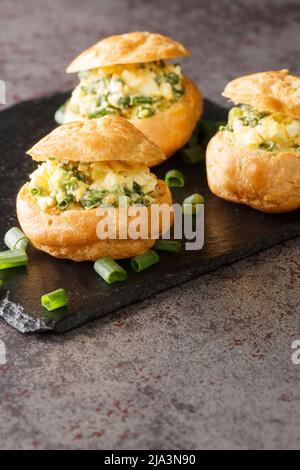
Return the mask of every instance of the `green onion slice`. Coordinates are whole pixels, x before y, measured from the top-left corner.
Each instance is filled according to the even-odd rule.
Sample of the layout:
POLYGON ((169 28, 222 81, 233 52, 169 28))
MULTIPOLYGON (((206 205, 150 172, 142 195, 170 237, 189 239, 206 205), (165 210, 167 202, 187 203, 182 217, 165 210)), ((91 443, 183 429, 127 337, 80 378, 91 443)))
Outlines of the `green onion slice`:
POLYGON ((221 124, 219 127, 219 131, 224 132, 222 131, 227 131, 231 132, 233 131, 232 127, 231 127, 228 125, 221 124))
POLYGON ((22 231, 22 230, 17 227, 13 227, 7 231, 4 238, 4 242, 5 244, 10 250, 21 249, 25 251, 27 247, 29 240, 26 236, 22 231))
POLYGON ((55 310, 62 307, 66 306, 68 303, 68 297, 66 291, 62 288, 61 288, 54 291, 44 295, 41 298, 41 302, 42 306, 46 308, 49 311, 55 310))
POLYGON ((155 244, 154 248, 158 250, 176 253, 180 251, 181 249, 181 242, 178 240, 157 240, 156 244, 155 244))
POLYGON ((132 258, 130 263, 133 270, 137 272, 140 272, 159 262, 159 257, 157 253, 153 250, 149 250, 145 252, 132 258))
POLYGON ((41 188, 35 187, 34 187, 30 189, 30 194, 33 196, 38 196, 42 195, 43 192, 41 188))
POLYGON ((233 125, 233 121, 237 118, 242 118, 243 116, 243 112, 241 108, 237 107, 234 107, 230 109, 228 115, 228 122, 229 126, 231 126, 233 125))
POLYGON ((201 145, 196 145, 194 146, 186 147, 181 151, 181 155, 184 162, 189 165, 192 165, 202 160, 204 160, 205 156, 205 153, 201 145))
POLYGON ((209 141, 214 135, 217 131, 220 124, 213 121, 204 119, 200 119, 197 124, 196 128, 194 132, 196 132, 198 136, 198 141, 202 143, 201 144, 203 148, 207 148, 206 147, 209 141))
POLYGON ((99 259, 94 263, 94 269, 108 284, 112 284, 116 282, 125 281, 127 278, 127 272, 117 263, 112 259, 108 257, 103 257, 99 259))
POLYGON ((184 199, 183 203, 182 208, 183 213, 187 215, 194 214, 198 212, 198 205, 203 204, 204 204, 204 200, 203 196, 198 193, 195 193, 190 196, 184 199))
POLYGON ((71 202, 72 202, 73 198, 74 197, 70 196, 71 195, 67 196, 61 200, 59 202, 57 205, 58 208, 62 210, 66 210, 71 202))
POLYGON ((183 174, 179 171, 175 169, 172 169, 167 172, 165 176, 165 183, 170 187, 183 187, 185 183, 185 179, 183 174))
POLYGON ((166 74, 166 81, 172 85, 175 85, 179 83, 180 79, 179 75, 173 72, 170 72, 166 74))
POLYGON ((3 280, 0 279, 0 287, 2 287, 4 283, 3 280))
POLYGON ((198 135, 196 131, 197 130, 195 130, 192 135, 190 139, 186 145, 188 147, 194 147, 198 145, 198 135))
POLYGON ((15 250, 9 250, 1 252, 0 253, 0 270, 10 268, 26 265, 27 265, 28 261, 28 259, 27 255, 25 251, 21 249, 17 249, 15 250))
POLYGON ((141 95, 137 96, 131 97, 131 101, 133 105, 142 104, 153 104, 153 98, 150 96, 146 96, 141 95))
POLYGON ((272 152, 277 150, 277 147, 275 143, 271 141, 266 141, 262 143, 261 143, 259 147, 264 150, 272 152))
POLYGON ((54 115, 54 120, 55 120, 57 124, 61 125, 64 123, 64 119, 65 109, 69 101, 69 98, 65 103, 58 108, 54 115))

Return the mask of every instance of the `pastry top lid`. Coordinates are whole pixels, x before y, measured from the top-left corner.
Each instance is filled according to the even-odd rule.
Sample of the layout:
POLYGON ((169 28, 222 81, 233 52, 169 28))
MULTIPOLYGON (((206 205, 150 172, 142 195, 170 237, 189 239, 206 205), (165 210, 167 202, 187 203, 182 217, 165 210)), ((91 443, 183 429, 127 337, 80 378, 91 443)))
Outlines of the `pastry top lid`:
POLYGON ((43 161, 52 158, 62 161, 66 161, 89 163, 101 161, 125 161, 133 165, 146 164, 150 166, 160 160, 165 160, 166 157, 159 147, 151 141, 125 118, 113 115, 107 115, 107 116, 90 120, 71 122, 58 127, 34 145, 27 153, 36 161, 43 161))
POLYGON ((228 98, 236 104, 246 104, 252 106, 259 111, 263 111, 273 113, 281 113, 296 118, 300 118, 300 78, 289 74, 287 68, 279 71, 272 71, 257 73, 238 78, 228 83, 222 95, 228 98))
POLYGON ((133 32, 129 33, 116 35, 105 38, 83 52, 71 62, 67 69, 67 73, 72 73, 90 70, 96 68, 114 65, 123 64, 143 63, 155 61, 162 59, 172 59, 181 56, 190 56, 189 51, 180 43, 160 34, 145 32, 133 32))

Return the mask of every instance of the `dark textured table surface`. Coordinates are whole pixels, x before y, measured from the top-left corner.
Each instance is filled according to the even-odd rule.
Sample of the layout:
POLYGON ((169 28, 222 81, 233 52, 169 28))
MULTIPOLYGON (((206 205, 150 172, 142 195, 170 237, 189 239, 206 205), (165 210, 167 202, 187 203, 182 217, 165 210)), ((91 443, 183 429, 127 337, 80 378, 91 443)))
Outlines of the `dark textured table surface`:
MULTIPOLYGON (((299 408, 300 392, 300 366, 293 365, 291 343, 300 337, 300 263, 300 239, 294 239, 255 256, 200 278, 63 335, 22 335, 1 321, 0 340, 6 343, 7 364, 0 367, 0 448, 106 448, 110 449, 155 448, 167 449, 218 448, 300 448, 299 408)), ((236 76, 253 71, 287 67, 300 74, 300 1, 186 1, 88 0, 84 2, 77 0, 0 0, 0 80, 5 80, 7 87, 7 106, 27 98, 69 88, 76 83, 76 77, 64 75, 64 66, 82 49, 104 36, 129 30, 160 31, 184 42, 194 54, 185 63, 185 70, 198 84, 205 96, 222 104, 220 93, 226 82, 236 76)))

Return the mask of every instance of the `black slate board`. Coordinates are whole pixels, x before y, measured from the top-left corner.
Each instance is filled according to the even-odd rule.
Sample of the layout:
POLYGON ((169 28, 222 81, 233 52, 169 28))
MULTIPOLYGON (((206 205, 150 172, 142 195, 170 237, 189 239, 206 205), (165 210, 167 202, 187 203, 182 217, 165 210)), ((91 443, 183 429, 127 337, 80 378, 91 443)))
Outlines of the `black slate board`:
MULTIPOLYGON (((205 196, 205 243, 202 251, 191 251, 174 254, 160 253, 161 261, 158 265, 138 275, 132 271, 127 260, 121 263, 129 272, 128 282, 107 286, 93 270, 91 263, 78 263, 53 258, 30 247, 28 252, 30 260, 28 267, 0 271, 0 278, 5 282, 0 291, 0 315, 9 323, 22 332, 39 332, 47 330, 62 332, 183 282, 271 246, 283 240, 300 235, 300 211, 282 215, 266 215, 245 206, 241 206, 218 199, 209 191, 206 180, 205 167, 203 162, 191 167, 184 165, 178 155, 153 171, 161 178, 169 168, 176 167, 185 173, 187 183, 185 188, 173 191, 174 202, 182 202, 183 198, 192 193, 199 192, 205 196), (69 294, 70 302, 67 308, 51 313, 45 313, 40 304, 41 295, 63 286, 69 294)), ((25 150, 55 127, 53 115, 58 106, 66 99, 67 94, 57 94, 50 97, 21 103, 0 113, 0 237, 2 241, 6 230, 17 223, 15 211, 15 200, 19 187, 28 179, 28 175, 36 166, 32 160, 24 155, 25 150)), ((206 100, 205 105, 205 117, 215 120, 223 120, 226 115, 226 110, 206 100)))

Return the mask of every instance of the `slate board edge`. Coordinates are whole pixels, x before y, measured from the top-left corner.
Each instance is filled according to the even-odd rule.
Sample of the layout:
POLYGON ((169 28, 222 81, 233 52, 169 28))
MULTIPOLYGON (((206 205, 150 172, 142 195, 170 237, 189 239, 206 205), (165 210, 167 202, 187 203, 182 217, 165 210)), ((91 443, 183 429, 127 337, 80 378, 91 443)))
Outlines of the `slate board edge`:
POLYGON ((53 325, 47 324, 42 320, 33 318, 24 313, 22 306, 10 301, 8 291, 0 305, 0 316, 10 325, 22 333, 39 333, 48 332, 63 333, 77 327, 81 326, 90 321, 95 320, 133 304, 176 286, 182 284, 202 275, 213 271, 225 266, 241 260, 254 254, 265 250, 279 243, 299 236, 299 227, 296 223, 293 228, 289 227, 288 233, 283 233, 279 236, 263 240, 261 244, 255 248, 251 247, 241 253, 238 248, 227 254, 216 258, 209 265, 195 266, 188 272, 174 274, 164 278, 164 281, 160 288, 149 287, 146 291, 144 288, 137 296, 129 297, 127 302, 118 307, 102 309, 101 314, 97 311, 93 317, 89 317, 85 323, 78 321, 70 322, 70 316, 67 321, 63 319, 53 325))

